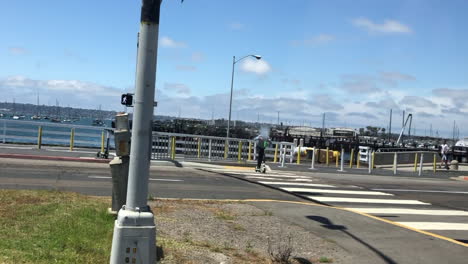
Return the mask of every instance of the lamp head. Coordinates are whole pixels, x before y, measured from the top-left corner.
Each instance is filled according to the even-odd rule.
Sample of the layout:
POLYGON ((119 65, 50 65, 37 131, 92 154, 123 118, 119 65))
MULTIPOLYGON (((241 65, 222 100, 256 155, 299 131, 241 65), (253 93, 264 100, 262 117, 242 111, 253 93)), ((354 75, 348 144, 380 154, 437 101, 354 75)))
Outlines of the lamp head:
POLYGON ((258 60, 260 60, 262 57, 263 56, 257 55, 251 55, 254 57, 258 60))

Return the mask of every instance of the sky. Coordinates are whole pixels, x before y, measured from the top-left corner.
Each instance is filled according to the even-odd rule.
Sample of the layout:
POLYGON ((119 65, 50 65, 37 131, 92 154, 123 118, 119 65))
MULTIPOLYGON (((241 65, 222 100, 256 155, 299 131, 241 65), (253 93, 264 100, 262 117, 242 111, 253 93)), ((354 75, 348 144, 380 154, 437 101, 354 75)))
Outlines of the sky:
MULTIPOLYGON (((208 119, 228 117, 233 55, 237 60, 247 55, 257 54, 262 56, 261 61, 248 56, 235 64, 234 91, 232 110, 233 119, 276 123, 278 116, 283 124, 321 126, 323 112, 327 127, 362 127, 370 125, 388 128, 390 108, 393 112, 392 132, 401 130, 402 111, 413 114, 413 127, 419 135, 429 135, 431 125, 434 134, 451 137, 454 120, 462 136, 468 136, 468 39, 466 32, 468 1, 460 0, 329 1, 299 0, 290 1, 242 0, 163 0, 161 7, 156 85, 156 114, 208 119)), ((0 0, 0 91, 4 101, 36 104, 38 95, 41 104, 77 107, 122 111, 120 94, 134 91, 137 49, 136 44, 139 28, 141 0, 114 1, 106 0, 60 1, 0 0)))

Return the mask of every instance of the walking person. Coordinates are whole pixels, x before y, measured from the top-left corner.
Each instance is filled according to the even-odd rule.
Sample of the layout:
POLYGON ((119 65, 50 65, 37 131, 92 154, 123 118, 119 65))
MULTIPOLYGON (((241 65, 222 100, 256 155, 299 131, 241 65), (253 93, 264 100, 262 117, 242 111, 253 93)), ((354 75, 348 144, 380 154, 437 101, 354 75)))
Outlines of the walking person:
POLYGON ((442 168, 443 163, 444 164, 446 169, 449 169, 448 164, 448 159, 447 155, 449 150, 449 146, 447 144, 445 140, 444 142, 441 146, 441 163, 440 167, 442 168))
POLYGON ((261 135, 260 135, 253 139, 256 141, 257 163, 257 165, 255 170, 256 172, 260 172, 261 170, 262 163, 264 160, 265 150, 268 145, 269 145, 269 141, 261 135))

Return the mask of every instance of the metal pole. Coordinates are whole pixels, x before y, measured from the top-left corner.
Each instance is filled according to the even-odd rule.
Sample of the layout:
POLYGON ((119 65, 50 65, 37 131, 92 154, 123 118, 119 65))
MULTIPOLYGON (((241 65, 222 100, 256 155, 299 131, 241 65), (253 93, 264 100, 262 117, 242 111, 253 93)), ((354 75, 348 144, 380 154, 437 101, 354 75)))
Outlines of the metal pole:
POLYGON ((130 258, 130 263, 156 263, 156 228, 154 222, 154 216, 147 204, 151 146, 152 125, 154 105, 156 70, 159 24, 161 0, 143 0, 141 9, 140 32, 138 44, 138 61, 136 69, 135 104, 133 118, 133 126, 131 140, 131 153, 129 167, 129 174, 126 205, 119 211, 117 220, 115 222, 114 233, 110 263, 115 264, 125 263, 130 258), (126 252, 130 245, 135 255, 130 255, 126 252))
POLYGON ((344 172, 344 149, 342 148, 340 156, 341 158, 341 163, 340 170, 337 171, 344 172))
POLYGON ((286 167, 284 166, 286 155, 286 147, 283 147, 283 151, 282 155, 281 166, 279 167, 286 167))
POLYGON ((397 173, 397 151, 396 153, 395 151, 394 156, 393 171, 394 175, 398 174, 397 173))
POLYGON ((38 133, 37 148, 40 149, 41 149, 42 141, 42 126, 39 126, 38 129, 38 133))
POLYGON ((352 168, 353 167, 354 155, 354 148, 351 149, 350 159, 350 163, 349 167, 352 168))
POLYGON ((299 146, 298 148, 297 161, 296 160, 297 164, 300 164, 300 153, 301 147, 299 146))
POLYGON ((75 135, 74 130, 74 128, 71 129, 70 138, 70 151, 73 151, 74 145, 74 133, 75 135))
POLYGON ((232 105, 233 89, 234 75, 235 57, 236 56, 233 56, 232 71, 231 87, 230 94, 230 95, 229 114, 227 128, 226 138, 228 139, 229 138, 230 130, 231 115, 232 105))
POLYGON ((212 139, 209 139, 208 154, 208 160, 211 161, 212 147, 212 139))
POLYGON ((417 170, 417 164, 418 158, 418 154, 416 151, 414 161, 414 172, 418 171, 417 170))
POLYGON ((326 165, 329 166, 329 147, 327 147, 326 150, 326 165))
POLYGON ((310 169, 313 170, 315 169, 314 165, 315 161, 315 146, 312 151, 312 158, 311 165, 310 169))
POLYGON ((248 161, 252 160, 251 159, 251 156, 252 152, 251 154, 252 148, 252 142, 249 142, 248 151, 248 161))
POLYGON ((272 162, 276 163, 277 162, 278 148, 278 142, 275 147, 274 157, 274 161, 272 162))
POLYGON ((371 174, 372 172, 372 160, 373 156, 371 154, 369 149, 367 153, 368 157, 368 173, 371 174))
POLYGON ((418 175, 420 176, 422 175, 423 163, 424 153, 421 153, 419 168, 419 172, 418 175))

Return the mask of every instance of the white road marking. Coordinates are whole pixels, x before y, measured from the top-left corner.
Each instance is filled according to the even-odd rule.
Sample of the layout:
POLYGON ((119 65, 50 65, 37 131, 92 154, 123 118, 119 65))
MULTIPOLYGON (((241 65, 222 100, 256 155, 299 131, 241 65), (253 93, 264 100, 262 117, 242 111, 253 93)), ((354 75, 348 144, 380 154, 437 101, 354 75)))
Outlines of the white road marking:
POLYGON ((427 203, 415 200, 409 200, 387 199, 375 199, 357 198, 337 197, 333 197, 311 196, 307 196, 308 198, 324 202, 333 202, 354 203, 367 203, 388 204, 402 204, 423 205, 432 205, 429 203, 427 203))
POLYGON ((283 188, 279 188, 290 192, 301 192, 322 193, 329 193, 342 194, 363 195, 369 195, 388 196, 393 196, 393 194, 384 193, 382 192, 368 191, 364 191, 344 190, 340 190, 320 189, 298 188, 290 188, 287 187, 283 188))
POLYGON ((318 187, 323 187, 334 188, 336 187, 332 185, 322 184, 315 184, 307 183, 289 182, 274 182, 262 181, 258 181, 263 184, 274 185, 284 185, 297 186, 301 186, 318 187))
POLYGON ((353 210, 365 213, 374 214, 394 214, 417 215, 423 215, 444 216, 468 216, 468 212, 464 211, 454 210, 431 210, 417 209, 395 208, 346 208, 353 210))
MULTIPOLYGON (((276 178, 267 177, 259 176, 246 176, 245 178, 257 179, 266 180, 279 180, 276 178)), ((280 179, 284 181, 299 182, 313 182, 313 180, 309 179, 280 179)))
POLYGON ((172 179, 159 179, 149 178, 149 180, 156 181, 161 181, 176 182, 180 182, 184 180, 172 179))
POLYGON ((88 178, 103 179, 110 179, 113 177, 107 176, 88 176, 88 178))
POLYGON ((458 194, 468 194, 468 192, 456 191, 447 191, 429 190, 424 190, 406 189, 374 189, 372 190, 383 191, 387 191, 404 192, 410 192, 435 193, 441 193, 458 194))
POLYGON ((395 222, 397 223, 414 228, 422 230, 468 230, 468 224, 464 223, 458 223, 438 222, 395 222))
POLYGON ((268 174, 250 173, 239 173, 229 172, 229 174, 241 175, 246 176, 261 176, 263 175, 267 177, 282 178, 296 178, 305 179, 309 179, 312 177, 303 176, 299 176, 281 175, 268 174))

